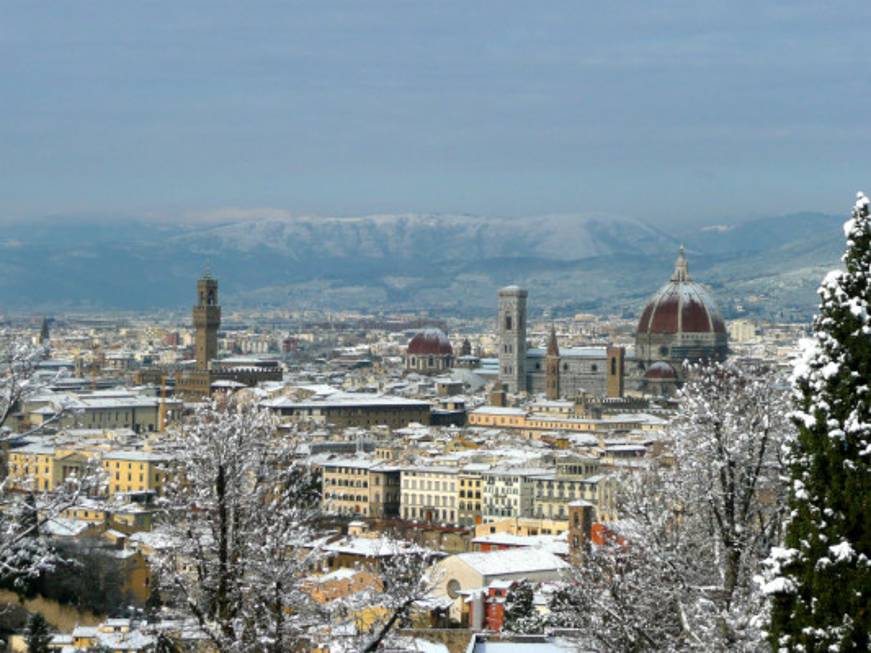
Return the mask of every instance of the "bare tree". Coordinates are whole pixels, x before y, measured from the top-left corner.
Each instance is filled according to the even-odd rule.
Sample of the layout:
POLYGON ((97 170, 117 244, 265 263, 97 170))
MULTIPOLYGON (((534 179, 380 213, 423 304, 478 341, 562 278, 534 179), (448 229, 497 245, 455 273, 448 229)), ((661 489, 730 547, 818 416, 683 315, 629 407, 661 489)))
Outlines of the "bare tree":
MULTIPOLYGON (((0 581, 18 585, 52 568, 59 559, 43 532, 45 524, 56 517, 65 509, 75 504, 79 497, 96 491, 102 482, 102 474, 96 459, 84 467, 79 474, 67 477, 60 487, 51 492, 40 492, 32 483, 30 488, 20 487, 15 491, 10 490, 8 477, 0 483, 0 581)), ((35 347, 24 341, 0 335, 0 439, 6 447, 14 446, 13 441, 32 435, 38 428, 25 433, 14 433, 6 423, 27 398, 43 390, 46 386, 37 376, 38 363, 47 355, 44 347, 35 347)), ((51 420, 57 419, 66 408, 59 403, 51 420)))
POLYGON ((408 622, 415 607, 425 605, 437 583, 437 573, 433 565, 440 556, 430 551, 413 546, 404 550, 397 549, 397 553, 381 571, 382 591, 369 601, 368 607, 383 611, 383 615, 363 637, 356 649, 363 653, 372 653, 387 644, 395 635, 397 629, 408 622))
POLYGON ((317 620, 313 603, 304 591, 302 582, 314 564, 316 554, 307 547, 317 532, 318 506, 310 491, 309 471, 292 458, 297 443, 289 436, 278 437, 272 415, 253 404, 222 397, 199 409, 184 431, 174 435, 175 452, 174 479, 170 484, 163 514, 164 531, 175 545, 155 558, 162 589, 171 604, 193 616, 216 650, 223 652, 252 651, 274 652, 292 650, 317 620))
POLYGON ((690 379, 681 394, 681 411, 672 429, 674 464, 655 466, 644 474, 624 478, 618 506, 623 520, 620 539, 594 549, 569 581, 580 588, 558 607, 573 627, 579 625, 610 650, 752 650, 758 648, 762 633, 752 618, 762 601, 752 579, 777 537, 785 489, 781 476, 780 449, 788 430, 786 395, 770 371, 754 365, 715 364, 689 369, 690 379))
POLYGON ((38 364, 48 354, 43 347, 35 347, 19 339, 0 336, 0 428, 8 427, 7 423, 11 415, 20 408, 21 400, 30 394, 41 389, 41 385, 37 382, 35 372, 38 364))

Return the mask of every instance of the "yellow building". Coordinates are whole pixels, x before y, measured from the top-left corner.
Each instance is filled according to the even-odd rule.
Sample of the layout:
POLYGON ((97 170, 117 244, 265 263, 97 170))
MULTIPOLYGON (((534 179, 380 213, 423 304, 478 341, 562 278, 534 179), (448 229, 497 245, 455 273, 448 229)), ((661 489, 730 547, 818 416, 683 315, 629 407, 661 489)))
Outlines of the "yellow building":
POLYGON ((55 456, 55 447, 33 443, 19 448, 10 450, 7 455, 7 475, 10 489, 49 491, 54 489, 56 485, 53 471, 55 456))
POLYGON ((379 594, 383 589, 383 583, 379 575, 367 568, 357 569, 342 567, 331 572, 308 579, 304 585, 304 591, 310 595, 315 602, 322 604, 344 598, 363 591, 373 591, 379 594))
POLYGON ((458 526, 472 526, 482 523, 482 504, 483 483, 480 470, 475 470, 471 465, 461 469, 458 478, 458 526))
POLYGON ((478 525, 475 529, 475 537, 481 537, 486 535, 499 533, 520 536, 559 535, 569 530, 569 524, 568 520, 543 519, 527 517, 513 517, 478 525))
POLYGON ((161 496, 169 479, 168 466, 170 462, 169 456, 145 451, 122 451, 111 451, 102 457, 103 467, 108 476, 107 480, 109 490, 109 494, 152 491, 161 496))
POLYGON ((91 460, 98 459, 106 475, 106 491, 110 494, 152 491, 159 495, 163 493, 168 477, 166 469, 170 462, 168 455, 136 450, 112 450, 110 442, 100 443, 86 440, 83 444, 63 443, 57 445, 32 443, 8 451, 7 471, 10 489, 25 490, 52 491, 61 486, 70 477, 82 477, 91 460))

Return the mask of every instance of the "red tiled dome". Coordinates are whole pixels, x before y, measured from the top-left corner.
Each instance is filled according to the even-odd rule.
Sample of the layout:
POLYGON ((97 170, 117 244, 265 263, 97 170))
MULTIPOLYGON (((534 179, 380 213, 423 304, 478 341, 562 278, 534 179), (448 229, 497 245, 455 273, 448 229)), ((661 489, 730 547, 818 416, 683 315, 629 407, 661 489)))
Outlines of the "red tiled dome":
POLYGON ((451 343, 447 336, 439 329, 432 328, 426 329, 418 333, 409 341, 407 349, 407 354, 426 355, 452 355, 453 352, 451 343))
POLYGON ((657 361, 649 367, 645 374, 644 378, 647 380, 673 380, 677 378, 677 373, 671 365, 663 361, 657 361))
POLYGON ((655 294, 642 312, 637 331, 641 334, 706 333, 726 333, 725 323, 713 299, 703 286, 690 280, 682 247, 675 271, 670 281, 655 294))

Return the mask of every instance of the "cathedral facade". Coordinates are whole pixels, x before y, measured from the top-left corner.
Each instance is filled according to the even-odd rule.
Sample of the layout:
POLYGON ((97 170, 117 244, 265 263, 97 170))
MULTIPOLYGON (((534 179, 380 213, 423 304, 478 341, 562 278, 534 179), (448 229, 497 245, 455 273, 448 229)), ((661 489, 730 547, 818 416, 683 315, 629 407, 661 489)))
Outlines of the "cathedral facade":
POLYGON ((720 361, 725 359, 728 347, 725 323, 710 293, 701 285, 691 280, 684 251, 681 247, 672 278, 652 296, 643 311, 636 330, 634 347, 607 345, 560 348, 553 329, 546 349, 529 347, 527 340, 527 291, 514 285, 501 289, 498 295, 499 308, 497 334, 499 365, 499 382, 510 392, 545 394, 547 398, 575 398, 581 393, 605 397, 621 397, 626 392, 660 395, 672 393, 683 379, 683 363, 703 360, 720 361))

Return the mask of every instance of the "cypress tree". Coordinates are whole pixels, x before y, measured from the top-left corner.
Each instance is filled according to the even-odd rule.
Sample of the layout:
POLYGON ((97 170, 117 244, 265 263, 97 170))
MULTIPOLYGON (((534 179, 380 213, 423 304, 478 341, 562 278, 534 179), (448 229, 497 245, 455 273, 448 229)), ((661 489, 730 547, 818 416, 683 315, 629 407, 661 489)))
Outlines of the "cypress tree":
POLYGON ((25 635, 25 639, 28 653, 49 653, 49 645, 52 637, 47 623, 41 613, 38 612, 31 615, 28 621, 25 635))
POLYGON ((522 580, 509 590, 506 597, 505 606, 503 629, 510 632, 523 634, 540 633, 544 625, 534 604, 534 592, 532 587, 526 580, 522 580))
POLYGON ((871 623, 871 407, 871 223, 868 199, 860 193, 850 220, 843 226, 847 242, 843 269, 828 273, 819 290, 821 301, 812 339, 806 342, 794 376, 796 433, 785 451, 791 482, 784 546, 775 548, 769 558, 764 589, 772 598, 769 632, 771 645, 775 651, 869 651, 871 623))

